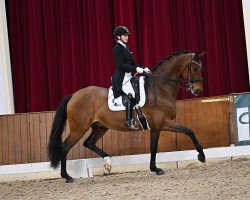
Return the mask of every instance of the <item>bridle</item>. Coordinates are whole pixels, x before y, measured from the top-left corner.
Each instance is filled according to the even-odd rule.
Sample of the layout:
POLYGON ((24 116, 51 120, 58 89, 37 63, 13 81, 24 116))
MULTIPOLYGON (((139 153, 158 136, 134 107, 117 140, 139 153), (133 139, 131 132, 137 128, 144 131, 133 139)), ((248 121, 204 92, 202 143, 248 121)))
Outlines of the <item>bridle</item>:
POLYGON ((178 87, 187 91, 191 91, 192 93, 196 95, 193 91, 193 87, 194 83, 199 82, 203 82, 203 79, 200 77, 194 78, 190 77, 192 76, 192 71, 196 71, 201 69, 202 68, 202 64, 197 63, 199 62, 194 61, 194 57, 196 57, 192 54, 187 64, 182 71, 181 74, 187 69, 188 71, 186 80, 178 80, 161 77, 156 76, 151 73, 146 74, 145 78, 148 80, 149 85, 153 93, 154 98, 154 102, 156 101, 157 95, 154 84, 154 80, 164 81, 168 83, 167 84, 172 86, 174 87, 178 87), (183 83, 187 85, 187 87, 181 85, 179 84, 183 84, 183 83), (195 64, 195 66, 192 66, 192 64, 195 64))
MULTIPOLYGON (((197 82, 203 82, 203 79, 200 77, 195 78, 191 78, 191 75, 192 71, 196 71, 201 70, 202 66, 202 64, 200 64, 192 59, 194 59, 194 56, 191 56, 189 61, 187 65, 188 71, 187 75, 187 79, 189 79, 186 83, 188 86, 187 91, 191 91, 194 95, 192 88, 193 90, 193 84, 197 82), (194 65, 196 66, 192 66, 192 63, 196 64, 194 65)), ((184 72, 186 68, 185 66, 184 70, 184 72)))

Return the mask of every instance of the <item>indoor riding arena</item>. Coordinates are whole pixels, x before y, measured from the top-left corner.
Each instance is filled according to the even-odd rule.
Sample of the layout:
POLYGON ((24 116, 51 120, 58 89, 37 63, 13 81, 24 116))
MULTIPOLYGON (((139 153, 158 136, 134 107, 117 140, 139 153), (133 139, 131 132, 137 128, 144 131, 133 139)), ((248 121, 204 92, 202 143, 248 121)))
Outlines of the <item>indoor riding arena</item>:
MULTIPOLYGON (((63 0, 59 1, 39 0, 28 1, 18 0, 4 1, 0 2, 0 59, 0 199, 88 199, 95 200, 154 199, 158 200, 173 199, 181 200, 208 199, 250 199, 250 111, 249 63, 250 57, 250 1, 246 0, 112 0, 63 0), (141 101, 145 96, 145 102, 132 108, 132 122, 138 125, 139 130, 133 130, 124 125, 128 112, 127 105, 121 105, 121 110, 112 110, 108 102, 112 96, 108 90, 112 85, 111 77, 117 69, 113 56, 113 48, 120 42, 133 57, 136 70, 131 79, 142 80, 144 85, 138 89, 141 101), (128 44, 114 35, 114 29, 121 26, 127 32, 128 44), (142 74, 137 71, 138 67, 142 69, 142 74)), ((121 103, 127 102, 125 96, 121 103)))

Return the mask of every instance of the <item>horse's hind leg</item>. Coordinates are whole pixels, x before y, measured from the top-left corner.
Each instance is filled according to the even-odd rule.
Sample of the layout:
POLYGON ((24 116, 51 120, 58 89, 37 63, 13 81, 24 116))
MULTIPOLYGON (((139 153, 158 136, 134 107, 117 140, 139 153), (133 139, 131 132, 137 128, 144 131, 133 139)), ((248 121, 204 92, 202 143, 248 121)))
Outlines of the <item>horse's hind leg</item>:
POLYGON ((92 131, 88 138, 84 141, 83 146, 90 149, 91 150, 96 153, 103 158, 104 158, 104 163, 103 167, 110 173, 112 166, 111 162, 110 155, 105 152, 101 149, 96 146, 97 141, 108 131, 108 128, 102 127, 95 124, 92 127, 92 131))
POLYGON ((72 182, 74 181, 72 177, 68 175, 67 171, 66 166, 67 155, 70 150, 81 138, 85 132, 78 130, 80 131, 70 131, 69 135, 68 136, 62 144, 61 147, 61 177, 66 179, 66 181, 67 183, 72 182))
POLYGON ((110 155, 105 152, 101 149, 96 146, 97 141, 108 131, 108 128, 103 127, 95 125, 92 126, 92 131, 88 138, 84 141, 83 146, 91 150, 96 153, 103 158, 108 157, 110 157, 110 155))

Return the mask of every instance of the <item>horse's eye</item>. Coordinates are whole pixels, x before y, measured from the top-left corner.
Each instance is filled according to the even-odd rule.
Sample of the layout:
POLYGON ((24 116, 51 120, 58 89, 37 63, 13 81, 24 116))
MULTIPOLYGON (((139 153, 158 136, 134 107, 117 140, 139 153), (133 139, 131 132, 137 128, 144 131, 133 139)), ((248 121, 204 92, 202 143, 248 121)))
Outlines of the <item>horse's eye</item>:
POLYGON ((197 67, 193 67, 193 71, 196 72, 200 69, 197 67))

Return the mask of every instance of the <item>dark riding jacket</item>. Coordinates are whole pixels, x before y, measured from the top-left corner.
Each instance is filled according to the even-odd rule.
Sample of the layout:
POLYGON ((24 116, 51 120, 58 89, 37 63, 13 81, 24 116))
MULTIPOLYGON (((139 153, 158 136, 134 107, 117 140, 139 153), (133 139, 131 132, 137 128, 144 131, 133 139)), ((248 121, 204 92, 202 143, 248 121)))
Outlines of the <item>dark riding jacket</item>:
POLYGON ((130 72, 135 73, 138 66, 134 61, 132 55, 132 54, 129 49, 124 47, 124 46, 119 43, 116 43, 116 45, 113 50, 113 53, 115 64, 116 69, 114 74, 112 77, 112 86, 114 97, 115 98, 116 98, 122 95, 122 84, 124 79, 125 73, 125 72, 129 73, 130 72))

